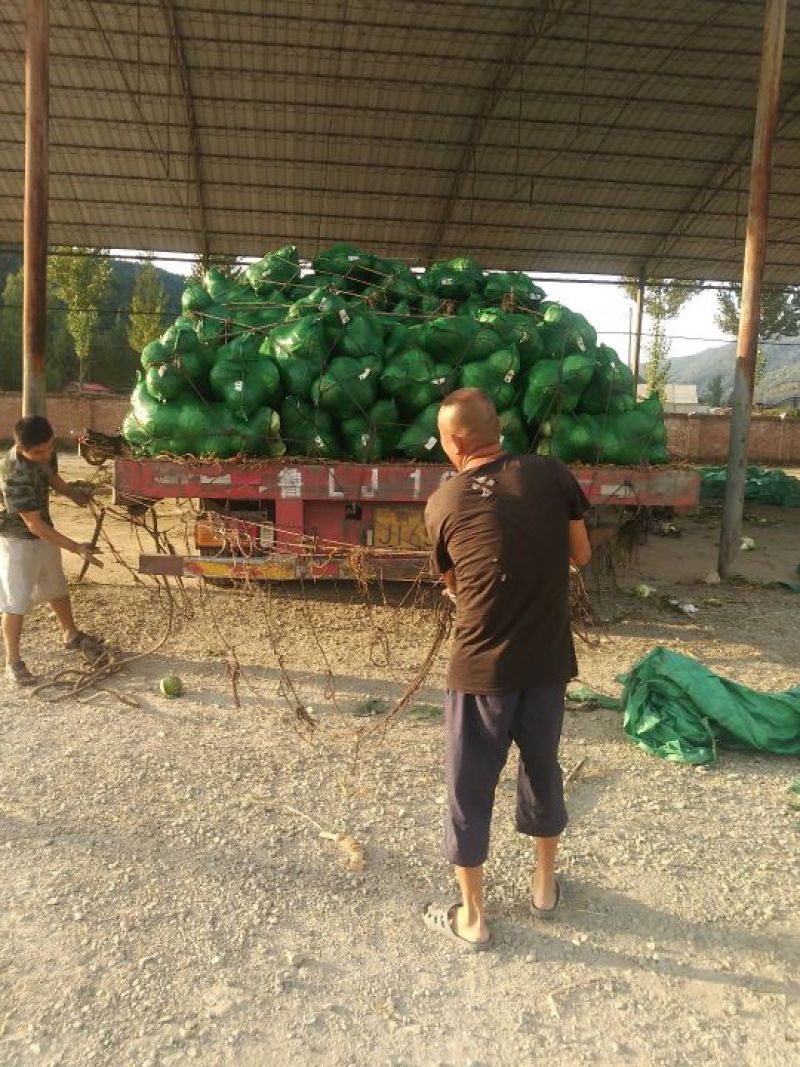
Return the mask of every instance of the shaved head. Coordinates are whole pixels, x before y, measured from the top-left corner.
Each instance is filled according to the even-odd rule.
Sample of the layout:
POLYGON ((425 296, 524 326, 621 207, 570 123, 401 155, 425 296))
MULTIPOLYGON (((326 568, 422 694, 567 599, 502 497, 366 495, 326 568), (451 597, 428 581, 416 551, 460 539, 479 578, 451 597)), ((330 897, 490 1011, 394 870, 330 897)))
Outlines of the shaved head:
POLYGON ((458 439, 468 451, 498 443, 500 432, 500 423, 494 404, 487 394, 477 388, 462 388, 448 395, 442 403, 439 415, 440 429, 450 436, 458 439))

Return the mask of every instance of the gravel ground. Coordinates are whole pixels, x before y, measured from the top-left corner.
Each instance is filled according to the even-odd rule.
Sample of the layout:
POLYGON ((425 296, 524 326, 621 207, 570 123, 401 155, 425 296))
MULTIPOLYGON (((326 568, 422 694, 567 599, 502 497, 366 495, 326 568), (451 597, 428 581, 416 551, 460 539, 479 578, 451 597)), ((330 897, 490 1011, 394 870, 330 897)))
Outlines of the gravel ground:
MULTIPOLYGON (((465 955, 423 929, 418 915, 424 902, 455 900, 449 870, 439 856, 443 790, 441 723, 427 705, 441 702, 445 653, 416 699, 421 711, 353 749, 365 701, 392 700, 408 683, 431 641, 433 616, 424 607, 365 601, 352 590, 277 590, 270 605, 241 591, 211 590, 214 617, 196 592, 180 603, 177 631, 156 655, 133 664, 110 684, 140 703, 136 709, 107 694, 57 704, 4 691, 0 711, 0 1065, 21 1065, 315 1064, 326 1065, 707 1064, 800 1065, 800 821, 787 788, 800 774, 798 760, 728 753, 709 771, 657 762, 624 740, 616 712, 568 710, 562 754, 567 771, 586 760, 568 790, 571 818, 560 862, 567 897, 560 922, 536 924, 526 896, 531 846, 513 831, 514 759, 500 782, 487 886, 496 946, 487 954, 465 955), (305 737, 282 694, 276 652, 283 656, 299 701, 319 722, 313 741, 305 737), (348 834, 364 848, 365 870, 350 871, 344 849, 319 830, 348 834), (177 701, 160 696, 157 680, 168 671, 181 674, 187 694, 177 701), (388 638, 392 663, 375 667, 368 649, 381 628, 388 638), (237 710, 229 678, 231 644, 243 667, 237 710)), ((671 547, 682 577, 648 569, 647 547, 631 572, 702 607, 695 620, 667 612, 658 602, 605 592, 598 604, 611 621, 598 647, 580 653, 582 680, 616 693, 615 676, 657 643, 697 655, 713 669, 763 689, 797 684, 798 596, 743 584, 712 588, 687 582, 685 565, 694 543, 689 535, 671 547)), ((80 621, 129 651, 149 648, 164 630, 164 605, 149 588, 88 584, 74 592, 80 621)), ((25 632, 26 659, 40 672, 64 665, 50 619, 40 611, 25 632)), ((797 546, 800 514, 783 523, 797 546)))

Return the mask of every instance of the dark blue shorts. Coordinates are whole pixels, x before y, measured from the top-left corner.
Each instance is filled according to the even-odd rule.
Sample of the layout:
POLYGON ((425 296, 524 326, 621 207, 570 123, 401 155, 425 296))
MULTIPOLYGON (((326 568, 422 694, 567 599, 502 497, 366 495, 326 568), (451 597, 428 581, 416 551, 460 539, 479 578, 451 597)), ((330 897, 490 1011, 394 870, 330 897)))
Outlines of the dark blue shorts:
POLYGON ((482 695, 448 691, 445 700, 446 768, 448 799, 444 849, 447 861, 460 866, 475 867, 484 863, 488 852, 491 821, 496 787, 513 740, 520 752, 517 792, 516 828, 520 833, 536 837, 558 836, 567 824, 562 774, 558 759, 566 685, 532 687, 521 691, 482 695))

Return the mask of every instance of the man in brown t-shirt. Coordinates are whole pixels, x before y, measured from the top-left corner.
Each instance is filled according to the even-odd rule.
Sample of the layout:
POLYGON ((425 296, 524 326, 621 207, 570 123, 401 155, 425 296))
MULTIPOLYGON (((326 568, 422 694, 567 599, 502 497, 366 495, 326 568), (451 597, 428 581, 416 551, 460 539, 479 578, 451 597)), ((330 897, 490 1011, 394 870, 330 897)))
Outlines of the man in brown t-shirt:
POLYGON ((569 560, 583 567, 591 558, 583 516, 589 504, 568 468, 558 460, 535 456, 510 456, 501 449, 499 420, 490 398, 477 389, 461 389, 444 399, 439 416, 440 441, 457 472, 428 501, 425 517, 436 566, 457 606, 445 711, 448 808, 445 831, 445 855, 454 866, 464 901, 447 909, 428 906, 423 915, 426 925, 473 948, 489 944, 489 934, 484 915, 483 876, 495 789, 512 741, 520 748, 517 830, 536 838, 537 864, 532 880, 533 911, 540 917, 554 917, 561 892, 554 874, 556 847, 567 820, 558 755, 566 684, 577 672, 569 615, 569 560))

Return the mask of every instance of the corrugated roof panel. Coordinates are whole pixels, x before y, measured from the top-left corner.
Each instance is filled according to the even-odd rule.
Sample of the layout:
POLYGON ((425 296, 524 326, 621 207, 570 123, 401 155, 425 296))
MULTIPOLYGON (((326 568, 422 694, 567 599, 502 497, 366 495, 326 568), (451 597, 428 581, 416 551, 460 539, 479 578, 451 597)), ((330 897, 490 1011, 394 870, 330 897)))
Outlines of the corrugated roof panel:
MULTIPOLYGON (((268 7, 251 0, 75 0, 51 7, 51 239, 56 242, 161 248, 259 254, 272 244, 296 239, 310 255, 321 241, 345 237, 415 261, 471 251, 488 266, 538 269, 738 277, 740 269, 763 5, 749 0, 675 0, 671 3, 565 0, 558 6, 526 0, 437 0, 436 4, 413 0, 272 0, 268 7), (167 14, 171 3, 180 37, 171 41, 167 14)), ((782 115, 776 149, 768 278, 796 282, 800 259, 800 36, 792 24, 786 50, 782 115)), ((6 0, 0 55, 0 241, 19 241, 23 119, 24 0, 6 0)))

